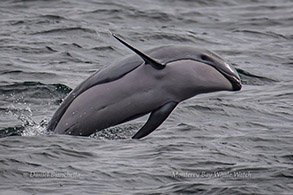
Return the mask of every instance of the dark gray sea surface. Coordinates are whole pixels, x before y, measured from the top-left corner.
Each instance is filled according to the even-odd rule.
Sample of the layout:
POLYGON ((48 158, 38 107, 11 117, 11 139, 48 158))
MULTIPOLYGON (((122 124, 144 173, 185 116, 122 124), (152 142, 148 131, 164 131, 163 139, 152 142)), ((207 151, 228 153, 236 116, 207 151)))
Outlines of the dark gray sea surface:
POLYGON ((73 0, 1 0, 0 5, 0 175, 0 194, 192 194, 293 194, 293 19, 293 0, 213 0, 208 1, 144 0, 140 1, 120 0, 83 1, 73 0), (236 67, 242 79, 243 87, 240 92, 222 92, 200 95, 181 103, 166 121, 155 131, 145 139, 135 140, 130 139, 146 121, 145 117, 100 132, 89 137, 80 137, 49 134, 46 130, 46 125, 66 95, 81 82, 96 71, 106 67, 132 53, 113 38, 109 32, 118 34, 137 48, 144 50, 157 46, 169 44, 183 44, 206 48, 217 53, 236 67))

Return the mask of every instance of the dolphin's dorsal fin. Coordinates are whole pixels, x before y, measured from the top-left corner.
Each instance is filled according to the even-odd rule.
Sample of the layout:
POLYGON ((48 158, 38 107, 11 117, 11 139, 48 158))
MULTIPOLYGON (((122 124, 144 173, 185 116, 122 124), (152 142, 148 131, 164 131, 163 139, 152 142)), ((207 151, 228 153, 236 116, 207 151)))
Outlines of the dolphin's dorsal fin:
POLYGON ((132 46, 130 44, 118 37, 114 34, 112 32, 112 36, 115 38, 124 45, 130 49, 138 55, 144 60, 146 64, 150 64, 153 67, 160 70, 161 69, 165 68, 166 65, 159 62, 153 58, 139 50, 132 46))

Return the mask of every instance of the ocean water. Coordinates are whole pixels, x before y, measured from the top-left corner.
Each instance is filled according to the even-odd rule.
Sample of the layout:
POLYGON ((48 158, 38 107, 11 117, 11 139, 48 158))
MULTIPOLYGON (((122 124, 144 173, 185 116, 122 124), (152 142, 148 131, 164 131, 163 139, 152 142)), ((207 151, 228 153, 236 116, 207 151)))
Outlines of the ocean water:
POLYGON ((2 0, 0 4, 0 183, 0 194, 185 194, 293 194, 293 188, 293 58, 293 2, 289 0, 216 0, 212 1, 170 0, 157 1, 153 0, 132 1, 126 0, 87 0, 83 1, 73 0, 2 0), (238 92, 221 92, 199 95, 178 105, 169 118, 155 131, 145 139, 135 140, 130 139, 145 122, 145 117, 100 132, 89 137, 80 137, 49 134, 46 130, 46 125, 62 101, 71 90, 95 71, 103 68, 131 53, 131 52, 111 37, 110 32, 118 34, 130 43, 143 50, 156 46, 168 44, 183 44, 206 48, 215 52, 235 66, 239 72, 243 83, 243 89, 238 92))

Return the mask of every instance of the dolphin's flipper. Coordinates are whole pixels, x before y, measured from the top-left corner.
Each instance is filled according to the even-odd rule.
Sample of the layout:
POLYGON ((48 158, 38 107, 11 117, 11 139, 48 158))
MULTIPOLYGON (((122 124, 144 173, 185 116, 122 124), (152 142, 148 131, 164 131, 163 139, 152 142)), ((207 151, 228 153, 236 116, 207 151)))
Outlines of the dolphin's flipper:
POLYGON ((179 103, 175 102, 170 102, 166 104, 165 104, 152 112, 148 120, 144 126, 131 138, 134 139, 139 139, 148 135, 152 132, 165 121, 165 120, 173 110, 176 106, 179 103))
POLYGON ((144 60, 147 65, 147 63, 149 64, 155 68, 160 70, 164 68, 165 68, 166 65, 161 63, 155 59, 146 54, 132 46, 130 44, 118 37, 114 34, 111 35, 124 45, 130 49, 138 55, 144 60))

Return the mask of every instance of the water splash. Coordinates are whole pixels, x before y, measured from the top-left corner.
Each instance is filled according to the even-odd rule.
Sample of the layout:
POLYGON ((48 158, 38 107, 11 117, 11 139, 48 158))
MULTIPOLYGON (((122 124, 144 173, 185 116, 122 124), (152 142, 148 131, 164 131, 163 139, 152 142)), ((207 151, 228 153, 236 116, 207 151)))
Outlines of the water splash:
POLYGON ((0 90, 4 99, 9 99, 10 103, 8 105, 4 105, 1 109, 3 115, 13 122, 9 123, 6 128, 0 129, 0 137, 15 136, 34 136, 46 134, 49 134, 46 129, 46 126, 48 122, 47 118, 41 118, 36 119, 35 117, 37 117, 42 113, 41 115, 47 113, 51 109, 47 106, 59 104, 62 100, 72 89, 62 84, 45 84, 38 82, 28 81, 16 83, 1 85, 0 90), (38 114, 34 113, 38 111, 38 114), (34 106, 38 105, 39 107, 34 106))
POLYGON ((121 125, 114 127, 108 128, 95 133, 90 136, 91 137, 96 139, 107 140, 127 139, 130 139, 139 128, 140 125, 138 124, 123 124, 125 125, 121 125))
POLYGON ((7 136, 13 135, 24 136, 31 136, 47 134, 45 126, 47 122, 47 119, 42 120, 40 123, 36 122, 33 118, 33 113, 30 106, 26 103, 25 102, 21 103, 19 102, 17 103, 11 104, 7 109, 7 114, 11 115, 21 122, 21 125, 18 125, 13 127, 9 127, 1 130, 1 132, 3 132, 0 136, 2 135, 2 137, 7 136))

